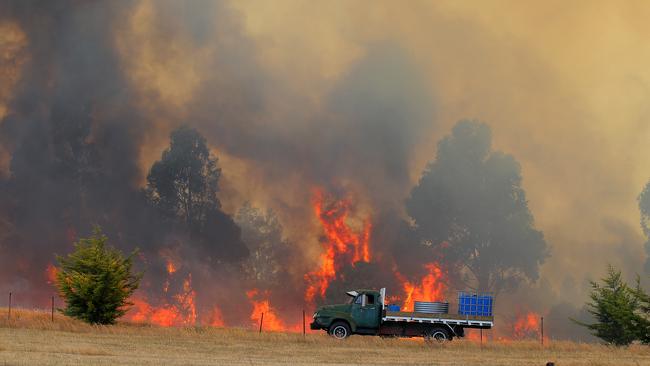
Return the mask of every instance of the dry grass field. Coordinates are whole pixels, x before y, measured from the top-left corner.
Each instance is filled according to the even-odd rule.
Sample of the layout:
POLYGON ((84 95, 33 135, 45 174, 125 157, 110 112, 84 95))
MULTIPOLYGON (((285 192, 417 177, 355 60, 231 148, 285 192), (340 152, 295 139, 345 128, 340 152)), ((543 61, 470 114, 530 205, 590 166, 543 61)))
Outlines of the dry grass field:
MULTIPOLYGON (((12 310, 12 320, 0 319, 0 365, 276 365, 280 364, 305 365, 341 365, 358 364, 381 365, 544 365, 551 360, 557 365, 650 365, 650 347, 636 345, 628 348, 616 348, 598 345, 563 342, 552 342, 542 350, 537 342, 487 343, 481 348, 478 344, 462 340, 440 345, 430 345, 421 341, 354 336, 346 341, 336 341, 322 334, 309 334, 305 337, 299 334, 263 333, 242 329, 204 328, 164 328, 127 324, 106 327, 88 325, 57 315, 53 323, 47 313, 23 310, 12 310)), ((0 309, 0 314, 6 315, 6 309, 0 309)))

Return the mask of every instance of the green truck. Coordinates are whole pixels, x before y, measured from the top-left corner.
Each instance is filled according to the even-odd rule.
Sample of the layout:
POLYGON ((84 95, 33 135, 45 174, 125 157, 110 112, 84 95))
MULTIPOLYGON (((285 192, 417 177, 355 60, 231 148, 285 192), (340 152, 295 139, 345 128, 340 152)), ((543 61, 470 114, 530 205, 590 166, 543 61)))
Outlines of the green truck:
POLYGON ((394 311, 385 305, 386 289, 377 290, 362 289, 346 292, 350 297, 347 303, 343 304, 320 306, 313 315, 313 321, 310 325, 311 329, 316 330, 321 329, 327 331, 329 335, 337 339, 344 339, 354 334, 390 337, 422 337, 426 340, 446 341, 451 340, 455 337, 463 337, 465 328, 488 329, 493 328, 494 322, 492 311, 492 296, 463 292, 459 294, 459 307, 458 314, 394 311))

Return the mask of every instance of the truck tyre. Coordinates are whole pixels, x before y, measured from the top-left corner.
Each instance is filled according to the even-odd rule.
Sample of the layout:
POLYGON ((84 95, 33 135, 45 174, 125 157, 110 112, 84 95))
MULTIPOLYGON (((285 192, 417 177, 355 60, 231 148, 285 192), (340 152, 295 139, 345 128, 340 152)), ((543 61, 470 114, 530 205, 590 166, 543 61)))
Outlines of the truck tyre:
POLYGON ((333 323, 330 327, 328 331, 329 335, 333 337, 334 338, 341 340, 346 338, 350 336, 351 334, 351 330, 349 326, 346 322, 340 321, 338 321, 333 323))
POLYGON ((426 330, 423 336, 425 340, 429 342, 437 342, 441 343, 447 341, 449 341, 453 338, 449 330, 443 327, 434 327, 426 330))

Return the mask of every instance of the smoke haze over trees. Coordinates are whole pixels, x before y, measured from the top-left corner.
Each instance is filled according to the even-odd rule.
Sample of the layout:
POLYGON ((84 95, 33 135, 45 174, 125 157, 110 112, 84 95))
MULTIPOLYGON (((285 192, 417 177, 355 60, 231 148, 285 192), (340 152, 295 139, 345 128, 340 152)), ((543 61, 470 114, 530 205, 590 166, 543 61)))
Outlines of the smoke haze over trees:
MULTIPOLYGON (((250 309, 243 288, 272 289, 271 302, 303 305, 304 274, 317 267, 323 250, 322 231, 311 204, 314 186, 355 201, 355 218, 372 220, 371 249, 378 254, 370 263, 345 264, 326 297, 348 286, 396 286, 393 267, 412 280, 422 275, 424 262, 475 266, 478 273, 463 279, 468 270, 453 266, 454 289, 467 280, 485 288, 519 286, 522 295, 544 290, 558 295, 538 298, 539 312, 554 309, 557 320, 579 309, 556 304, 584 304, 584 288, 604 262, 639 271, 646 258, 635 199, 647 177, 650 130, 646 115, 649 56, 634 47, 650 37, 645 26, 647 11, 622 10, 617 4, 567 7, 563 17, 552 24, 539 15, 554 11, 553 4, 466 5, 456 2, 357 2, 351 3, 323 2, 306 7, 294 2, 206 1, 9 1, 0 2, 0 248, 9 255, 0 256, 0 291, 20 291, 36 305, 52 290, 44 272, 56 253, 64 253, 95 224, 101 225, 116 247, 128 251, 139 245, 147 273, 140 290, 153 294, 169 286, 160 303, 175 299, 189 273, 201 307, 220 303, 224 314, 235 314, 232 324, 248 324, 250 309), (494 138, 482 124, 455 133, 440 144, 437 158, 434 144, 448 134, 456 120, 476 117, 489 123, 494 138), (190 144, 169 145, 171 131, 190 144), (620 55, 621 62, 612 68, 610 54, 620 55), (168 280, 170 262, 176 266, 175 278, 168 280), (501 21, 513 9, 522 16, 501 21), (473 240, 462 228, 487 241, 473 240), (494 263, 498 252, 506 263, 494 263)), ((638 203, 645 221, 649 215, 644 194, 638 203)))
POLYGON ((539 275, 539 268, 547 255, 547 248, 542 233, 534 228, 532 215, 529 209, 525 193, 521 187, 521 175, 520 166, 512 156, 491 149, 491 131, 487 125, 473 121, 461 121, 454 126, 452 134, 440 141, 436 158, 428 167, 406 203, 408 213, 414 219, 420 242, 443 251, 445 260, 458 267, 458 275, 464 283, 479 291, 499 291, 514 287, 524 279, 535 281, 539 275))
POLYGON ((220 202, 217 196, 221 171, 217 165, 217 158, 211 155, 205 140, 196 130, 186 127, 182 127, 171 132, 170 147, 164 151, 160 160, 154 163, 147 177, 146 195, 149 202, 160 214, 166 224, 166 228, 179 229, 188 235, 192 249, 201 251, 201 257, 207 260, 218 259, 237 261, 248 256, 248 250, 240 238, 241 234, 233 219, 222 211, 220 202))

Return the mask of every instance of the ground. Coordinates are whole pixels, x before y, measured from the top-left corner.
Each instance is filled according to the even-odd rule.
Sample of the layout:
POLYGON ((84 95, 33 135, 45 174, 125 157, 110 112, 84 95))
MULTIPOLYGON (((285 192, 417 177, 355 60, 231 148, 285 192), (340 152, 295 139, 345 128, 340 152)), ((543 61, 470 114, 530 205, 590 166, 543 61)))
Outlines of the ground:
POLYGON ((397 365, 544 365, 550 360, 559 366, 572 365, 650 365, 650 347, 638 345, 625 348, 618 348, 592 344, 552 341, 543 350, 538 342, 528 341, 487 343, 482 346, 478 343, 464 340, 431 345, 419 340, 389 339, 355 336, 345 341, 337 341, 319 333, 313 334, 261 333, 246 329, 222 328, 164 328, 127 324, 112 326, 90 326, 57 315, 54 322, 44 313, 12 310, 13 320, 0 319, 0 364, 5 365, 273 365, 289 364, 294 365, 348 365, 352 364, 397 365))

